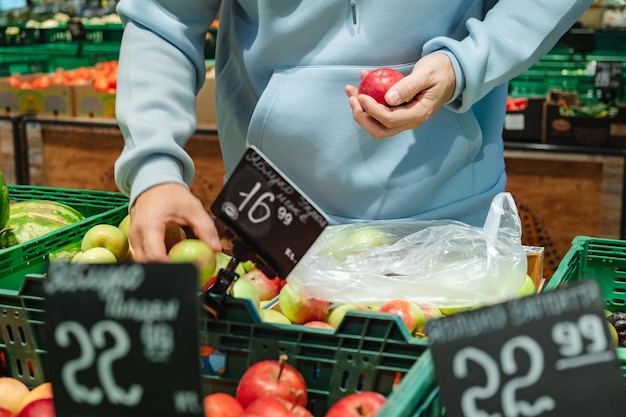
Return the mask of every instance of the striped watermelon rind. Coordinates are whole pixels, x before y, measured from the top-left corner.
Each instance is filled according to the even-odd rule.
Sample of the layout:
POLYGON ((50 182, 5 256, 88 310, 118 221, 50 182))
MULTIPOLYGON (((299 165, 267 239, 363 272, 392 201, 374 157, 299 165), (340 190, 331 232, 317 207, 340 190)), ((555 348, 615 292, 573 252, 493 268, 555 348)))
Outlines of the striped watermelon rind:
MULTIPOLYGON (((10 203, 10 215, 6 226, 8 230, 0 236, 0 248, 6 248, 29 241, 82 220, 86 218, 80 212, 65 204, 58 202, 46 200, 29 200, 10 203)), ((80 249, 80 242, 74 242, 50 254, 50 260, 70 260, 80 249)))

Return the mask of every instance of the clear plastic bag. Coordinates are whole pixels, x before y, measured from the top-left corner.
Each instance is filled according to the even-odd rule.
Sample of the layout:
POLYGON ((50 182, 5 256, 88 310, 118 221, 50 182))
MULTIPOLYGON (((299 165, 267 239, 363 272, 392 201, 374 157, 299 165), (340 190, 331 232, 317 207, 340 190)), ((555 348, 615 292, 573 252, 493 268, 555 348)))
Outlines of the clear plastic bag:
POLYGON ((515 297, 523 284, 527 269, 527 259, 521 240, 522 228, 516 205, 510 193, 500 193, 493 200, 486 220, 482 228, 451 220, 427 221, 380 221, 328 226, 287 278, 290 283, 301 288, 307 296, 327 300, 334 303, 352 303, 375 306, 394 299, 406 299, 425 307, 461 308, 490 304, 515 297))

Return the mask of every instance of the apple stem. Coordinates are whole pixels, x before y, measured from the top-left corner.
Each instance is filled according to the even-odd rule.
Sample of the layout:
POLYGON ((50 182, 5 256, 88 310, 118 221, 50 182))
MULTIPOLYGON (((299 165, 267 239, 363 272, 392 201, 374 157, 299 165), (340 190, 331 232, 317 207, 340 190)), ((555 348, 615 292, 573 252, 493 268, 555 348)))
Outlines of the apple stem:
POLYGON ((303 391, 301 390, 297 390, 295 393, 295 398, 293 402, 292 403, 290 411, 292 411, 293 412, 298 404, 300 403, 300 399, 301 399, 303 395, 303 391))
POLYGON ((277 381, 279 381, 281 377, 283 370, 287 361, 288 357, 286 354, 281 354, 279 357, 279 366, 280 364, 279 372, 277 377, 277 381))

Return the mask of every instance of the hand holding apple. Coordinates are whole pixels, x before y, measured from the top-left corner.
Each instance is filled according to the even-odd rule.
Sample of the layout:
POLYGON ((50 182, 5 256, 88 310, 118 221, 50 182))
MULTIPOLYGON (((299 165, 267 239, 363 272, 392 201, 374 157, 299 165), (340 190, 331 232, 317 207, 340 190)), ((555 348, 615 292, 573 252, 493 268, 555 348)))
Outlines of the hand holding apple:
POLYGON ((368 95, 374 98, 377 102, 386 106, 389 106, 385 99, 385 95, 391 86, 392 86, 404 77, 404 75, 395 69, 389 68, 378 68, 368 73, 361 81, 358 89, 358 93, 368 95))

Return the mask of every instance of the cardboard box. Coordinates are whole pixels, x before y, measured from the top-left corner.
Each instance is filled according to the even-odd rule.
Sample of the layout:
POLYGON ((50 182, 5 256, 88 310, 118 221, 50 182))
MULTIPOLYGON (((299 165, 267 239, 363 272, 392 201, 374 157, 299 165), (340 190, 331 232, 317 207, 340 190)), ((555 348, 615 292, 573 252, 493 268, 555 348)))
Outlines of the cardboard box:
POLYGON ((535 284, 535 288, 539 291, 544 287, 545 279, 543 273, 544 248, 535 246, 523 246, 527 257, 527 273, 533 280, 535 284))
POLYGON ((0 79, 0 109, 4 109, 5 113, 21 113, 58 116, 74 116, 74 110, 73 89, 69 86, 51 85, 45 89, 22 89, 12 87, 8 79, 0 79))
POLYGON ((540 143, 542 141, 543 119, 544 113, 543 109, 545 100, 542 96, 541 98, 528 98, 528 104, 523 110, 515 111, 507 110, 505 118, 503 133, 503 139, 511 141, 540 143))
POLYGON ((115 103, 116 95, 112 93, 105 93, 99 92, 91 85, 73 85, 74 95, 75 115, 79 117, 113 118, 115 118, 115 103))
POLYGON ((545 121, 544 142, 549 144, 574 145, 597 147, 611 146, 620 147, 626 146, 626 107, 620 105, 617 115, 613 117, 596 118, 590 117, 569 117, 561 116, 558 105, 552 104, 546 104, 545 109, 545 121))
POLYGON ((196 96, 196 105, 197 125, 204 127, 216 127, 217 123, 216 116, 215 87, 215 72, 213 66, 207 70, 205 83, 196 96))

